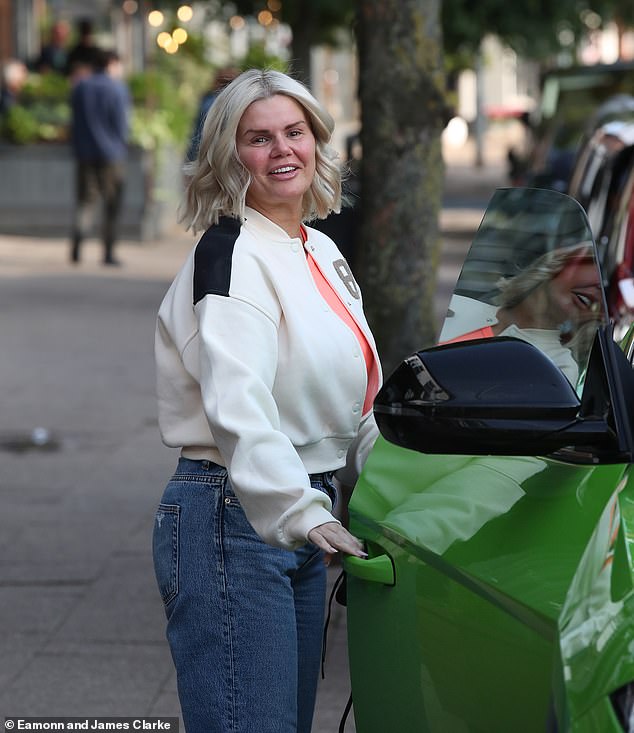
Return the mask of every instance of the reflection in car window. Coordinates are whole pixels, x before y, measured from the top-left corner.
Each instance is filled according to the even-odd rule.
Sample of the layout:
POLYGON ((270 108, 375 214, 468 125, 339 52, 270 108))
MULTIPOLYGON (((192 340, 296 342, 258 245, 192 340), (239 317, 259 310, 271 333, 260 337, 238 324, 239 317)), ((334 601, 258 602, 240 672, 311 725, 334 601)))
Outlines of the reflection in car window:
POLYGON ((546 353, 575 387, 584 371, 597 327, 606 322, 606 310, 594 243, 585 214, 577 202, 558 192, 535 189, 500 189, 494 195, 472 245, 457 283, 439 339, 440 343, 487 337, 512 336, 529 342, 546 353))

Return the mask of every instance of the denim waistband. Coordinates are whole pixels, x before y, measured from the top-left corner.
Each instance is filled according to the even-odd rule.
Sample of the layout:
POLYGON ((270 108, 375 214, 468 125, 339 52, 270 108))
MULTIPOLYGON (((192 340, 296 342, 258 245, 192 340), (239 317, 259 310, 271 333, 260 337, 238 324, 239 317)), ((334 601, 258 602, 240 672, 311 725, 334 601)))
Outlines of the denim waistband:
MULTIPOLYGON (((208 459, 193 459, 180 457, 174 476, 193 473, 202 474, 220 469, 226 472, 226 468, 208 459)), ((337 498, 336 488, 333 482, 334 475, 334 471, 326 471, 324 472, 309 474, 309 479, 313 488, 317 488, 327 494, 331 500, 334 508, 337 498), (314 485, 319 483, 319 487, 314 485)))

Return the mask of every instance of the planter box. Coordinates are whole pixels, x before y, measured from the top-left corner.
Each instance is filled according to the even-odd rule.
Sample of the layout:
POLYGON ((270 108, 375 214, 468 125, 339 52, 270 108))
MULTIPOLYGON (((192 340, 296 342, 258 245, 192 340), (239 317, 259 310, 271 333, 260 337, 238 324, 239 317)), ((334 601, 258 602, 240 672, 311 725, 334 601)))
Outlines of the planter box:
MULTIPOLYGON (((67 144, 52 143, 23 146, 0 144, 0 233, 21 235, 58 237, 70 235, 75 203, 74 193, 75 185, 74 160, 67 144)), ((174 149, 162 150, 159 154, 132 147, 127 163, 127 174, 119 237, 144 241, 161 237, 173 222, 180 194, 181 174, 181 159, 174 149)), ((99 232, 97 221, 95 232, 99 232)))

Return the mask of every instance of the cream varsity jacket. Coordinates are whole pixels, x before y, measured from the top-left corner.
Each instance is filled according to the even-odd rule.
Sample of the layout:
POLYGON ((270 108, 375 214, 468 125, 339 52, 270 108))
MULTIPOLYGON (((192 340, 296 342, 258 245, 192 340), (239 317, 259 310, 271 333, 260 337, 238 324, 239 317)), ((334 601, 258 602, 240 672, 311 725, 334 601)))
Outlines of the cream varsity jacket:
POLYGON ((252 526, 267 543, 290 550, 304 543, 311 528, 333 520, 330 498, 310 486, 308 474, 336 470, 340 481, 353 486, 378 432, 372 413, 361 415, 367 384, 367 369, 357 338, 323 300, 311 275, 303 247, 307 248, 371 344, 377 364, 380 360, 363 312, 361 294, 348 266, 334 243, 324 234, 308 226, 305 246, 254 209, 247 208, 244 222, 225 217, 202 236, 169 289, 159 309, 155 345, 160 431, 166 445, 181 448, 183 457, 210 460, 227 467, 231 483, 252 526))

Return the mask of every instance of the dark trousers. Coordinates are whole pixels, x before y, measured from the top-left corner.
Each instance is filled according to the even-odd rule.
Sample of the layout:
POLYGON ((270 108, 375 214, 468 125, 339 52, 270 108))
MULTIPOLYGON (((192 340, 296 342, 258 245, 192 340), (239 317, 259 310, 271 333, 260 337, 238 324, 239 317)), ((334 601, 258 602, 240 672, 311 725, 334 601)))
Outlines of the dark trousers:
POLYGON ((117 235, 122 200, 125 172, 124 162, 100 162, 96 163, 79 161, 76 166, 76 206, 73 231, 72 251, 71 256, 74 261, 78 260, 81 243, 89 234, 95 223, 97 206, 100 198, 103 203, 102 228, 102 239, 104 247, 104 262, 113 261, 113 250, 117 235))

